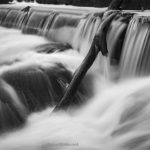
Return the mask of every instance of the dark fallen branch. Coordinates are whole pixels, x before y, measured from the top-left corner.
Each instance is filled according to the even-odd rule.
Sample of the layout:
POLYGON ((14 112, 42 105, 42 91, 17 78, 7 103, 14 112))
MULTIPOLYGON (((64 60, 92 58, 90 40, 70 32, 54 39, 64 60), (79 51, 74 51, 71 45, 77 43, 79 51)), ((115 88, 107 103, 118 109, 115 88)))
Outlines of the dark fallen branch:
POLYGON ((105 18, 101 24, 101 25, 93 41, 90 49, 88 53, 82 63, 76 71, 70 84, 67 89, 66 93, 65 94, 58 105, 56 106, 55 110, 64 109, 66 110, 68 107, 72 102, 74 96, 77 90, 80 85, 80 84, 87 72, 90 67, 91 67, 99 52, 101 51, 101 53, 105 56, 106 56, 108 52, 107 48, 106 39, 106 31, 110 24, 113 18, 115 17, 116 13, 114 12, 105 18))
POLYGON ((101 51, 101 53, 105 56, 107 56, 108 53, 106 40, 106 36, 108 28, 112 20, 115 17, 116 13, 117 12, 112 10, 119 10, 120 7, 123 1, 124 0, 112 0, 112 1, 109 7, 108 8, 108 13, 104 14, 102 22, 98 31, 93 41, 90 49, 87 55, 80 66, 79 67, 76 71, 70 84, 67 89, 66 93, 65 94, 58 105, 56 107, 54 110, 65 109, 69 108, 68 107, 72 102, 74 96, 83 79, 86 74, 88 70, 92 65, 96 58, 99 52, 101 51))

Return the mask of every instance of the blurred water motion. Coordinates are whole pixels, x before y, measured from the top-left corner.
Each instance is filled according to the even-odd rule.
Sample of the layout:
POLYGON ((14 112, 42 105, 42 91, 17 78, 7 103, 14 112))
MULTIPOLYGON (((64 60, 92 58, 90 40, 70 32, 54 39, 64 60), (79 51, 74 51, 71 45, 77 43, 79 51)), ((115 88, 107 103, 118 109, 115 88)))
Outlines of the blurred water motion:
POLYGON ((137 14, 122 12, 118 12, 108 28, 106 37, 109 54, 107 58, 100 54, 82 82, 74 98, 72 103, 68 103, 69 109, 66 111, 52 112, 54 107, 58 104, 66 91, 69 84, 75 71, 81 63, 88 51, 95 35, 102 21, 103 10, 96 12, 84 10, 77 11, 73 8, 65 8, 55 11, 55 9, 45 10, 30 6, 25 8, 20 6, 20 8, 0 8, 0 104, 0 150, 23 150, 27 149, 31 150, 58 149, 64 150, 69 149, 89 150, 93 149, 98 150, 102 149, 105 150, 148 150, 150 146, 150 130, 149 126, 150 120, 150 96, 149 92, 150 88, 149 67, 149 28, 150 26, 148 13, 137 14))

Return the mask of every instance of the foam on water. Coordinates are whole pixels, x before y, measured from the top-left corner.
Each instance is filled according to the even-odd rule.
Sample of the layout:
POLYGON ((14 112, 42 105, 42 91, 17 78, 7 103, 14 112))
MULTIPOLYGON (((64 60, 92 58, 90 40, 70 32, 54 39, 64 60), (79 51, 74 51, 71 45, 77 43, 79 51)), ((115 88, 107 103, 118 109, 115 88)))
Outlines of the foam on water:
MULTIPOLYGON (((13 149, 17 150, 22 149, 47 149, 51 148, 56 149, 97 149, 95 150, 104 149, 109 150, 110 148, 114 150, 127 149, 148 149, 150 145, 149 144, 149 122, 150 122, 149 118, 150 108, 149 110, 150 102, 149 100, 150 96, 149 92, 150 86, 150 78, 143 78, 139 79, 136 79, 116 84, 111 83, 104 85, 105 87, 98 91, 98 93, 91 100, 88 104, 81 109, 68 113, 65 112, 51 113, 52 108, 48 108, 48 109, 41 112, 30 115, 26 124, 23 128, 17 131, 1 136, 0 144, 0 148, 5 150, 9 149, 13 149)), ((103 81, 98 84, 105 84, 103 81)))
MULTIPOLYGON (((149 92, 150 86, 150 78, 145 78, 135 79, 118 83, 114 83, 104 79, 104 77, 98 73, 94 75, 95 81, 95 96, 91 98, 90 102, 83 107, 77 110, 71 110, 68 112, 63 112, 53 113, 51 112, 53 108, 47 108, 46 110, 29 115, 26 124, 22 128, 12 132, 4 134, 0 136, 0 150, 18 150, 22 149, 23 150, 28 149, 33 150, 42 149, 40 150, 53 148, 54 149, 97 149, 95 150, 104 149, 111 149, 115 150, 126 149, 149 149, 149 111, 150 111, 149 107, 150 103, 149 100, 150 96, 149 92)), ((22 35, 20 31, 16 30, 1 28, 1 45, 1 62, 4 63, 4 59, 14 61, 16 58, 22 60, 22 64, 15 64, 10 66, 4 65, 1 69, 1 73, 9 69, 13 70, 16 67, 37 64, 48 65, 48 62, 61 62, 71 69, 76 68, 83 58, 75 51, 62 53, 56 53, 49 55, 36 53, 35 48, 38 45, 48 43, 45 39, 37 36, 29 35, 22 35), (25 43, 28 39, 28 45, 25 43), (9 49, 11 45, 11 54, 9 49), (70 55, 74 54, 74 56, 70 55)))
POLYGON ((32 2, 24 2, 26 1, 18 2, 17 0, 13 0, 13 1, 9 3, 14 4, 23 5, 28 4, 32 5, 30 4, 34 5, 38 5, 39 4, 35 1, 37 0, 35 0, 32 2))
MULTIPOLYGON (((110 79, 114 79, 112 72, 115 72, 115 66, 110 66, 109 61, 111 60, 104 58, 100 53, 96 61, 86 76, 83 82, 85 89, 80 87, 76 97, 79 98, 79 103, 85 100, 84 104, 77 108, 70 108, 65 113, 64 111, 52 112, 56 104, 53 98, 60 99, 63 94, 71 79, 73 73, 81 63, 83 59, 82 51, 80 52, 68 46, 66 50, 57 50, 61 47, 66 47, 65 43, 61 43, 61 46, 54 42, 48 40, 43 37, 32 35, 22 34, 22 32, 14 29, 7 29, 0 26, 0 75, 2 79, 0 81, 0 90, 5 93, 0 94, 0 98, 2 101, 0 104, 0 111, 5 113, 0 115, 1 119, 9 119, 12 114, 10 108, 19 107, 25 116, 21 117, 26 120, 25 124, 18 129, 1 133, 0 138, 0 149, 3 150, 45 150, 49 149, 64 150, 68 149, 73 150, 77 149, 80 150, 111 150, 149 150, 150 146, 150 129, 149 125, 150 121, 150 77, 133 77, 115 81, 110 79), (8 105, 3 98, 11 99, 13 107, 8 105), (26 96, 29 94, 30 101, 23 101, 28 98, 26 96), (44 109, 38 109, 40 105, 44 105, 44 109), (54 90, 52 82, 56 87, 54 90), (57 95, 61 96, 58 98, 57 95)), ((133 18, 128 29, 129 35, 126 35, 124 49, 121 58, 121 63, 119 70, 121 75, 133 73, 135 73, 133 69, 137 67, 136 64, 132 63, 133 68, 128 70, 129 59, 128 50, 128 42, 130 49, 135 43, 135 48, 137 47, 141 50, 138 44, 142 44, 142 42, 131 43, 129 36, 134 30, 133 28, 137 29, 136 22, 133 18)), ((86 28, 83 34, 88 42, 83 43, 83 45, 81 49, 89 47, 91 41, 90 36, 90 32, 94 35, 101 19, 96 20, 94 16, 90 16, 84 24, 86 28)), ((107 38, 108 42, 116 29, 112 23, 112 32, 109 28, 109 33, 107 38)), ((147 27, 138 34, 145 36, 147 31, 147 27)), ((122 22, 116 22, 121 29, 118 31, 122 32, 122 22)), ((119 33, 114 38, 115 44, 119 36, 119 33)), ((113 50, 113 43, 110 43, 109 48, 113 50)), ((137 55, 132 55, 133 57, 139 57, 138 53, 137 55)), ((79 23, 78 31, 81 27, 79 23)), ((60 36, 64 36, 63 32, 60 36)), ((65 31, 68 29, 66 26, 65 31)))

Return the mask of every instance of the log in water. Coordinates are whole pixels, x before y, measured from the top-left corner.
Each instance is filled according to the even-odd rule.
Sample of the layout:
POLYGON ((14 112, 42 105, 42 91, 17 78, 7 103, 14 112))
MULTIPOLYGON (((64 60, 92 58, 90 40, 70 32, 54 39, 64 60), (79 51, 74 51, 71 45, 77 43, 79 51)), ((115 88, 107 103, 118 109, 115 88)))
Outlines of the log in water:
POLYGON ((59 103, 67 88, 72 79, 72 75, 81 63, 88 51, 95 35, 101 23, 101 18, 103 14, 103 10, 98 11, 91 7, 92 11, 85 9, 79 11, 72 7, 64 8, 63 7, 43 10, 35 9, 36 7, 29 9, 22 9, 25 7, 20 5, 12 9, 0 8, 0 110, 0 150, 23 150, 27 149, 32 150, 59 149, 63 150, 70 149, 89 150, 93 149, 97 150, 101 149, 106 150, 148 150, 150 146, 150 130, 149 126, 150 120, 150 96, 149 92, 150 88, 149 65, 149 14, 145 12, 133 14, 124 12, 119 12, 110 24, 106 35, 107 47, 109 52, 108 59, 99 54, 96 60, 82 82, 75 96, 75 103, 69 106, 68 111, 52 112, 53 108, 59 103))

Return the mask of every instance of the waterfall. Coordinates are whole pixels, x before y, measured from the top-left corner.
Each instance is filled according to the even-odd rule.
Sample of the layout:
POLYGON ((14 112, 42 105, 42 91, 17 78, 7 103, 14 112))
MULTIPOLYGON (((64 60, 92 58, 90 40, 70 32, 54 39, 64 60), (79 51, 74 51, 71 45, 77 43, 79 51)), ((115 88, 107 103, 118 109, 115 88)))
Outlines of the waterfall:
POLYGON ((121 64, 121 68, 120 73, 121 71, 122 76, 126 77, 127 76, 144 75, 148 75, 149 73, 149 33, 149 17, 147 17, 136 15, 131 21, 129 25, 128 31, 127 31, 123 48, 122 60, 121 64))
POLYGON ((150 146, 150 130, 149 126, 150 120, 150 96, 149 92, 150 88, 149 65, 149 14, 145 12, 127 12, 121 11, 117 12, 110 24, 105 30, 107 47, 109 53, 107 58, 99 53, 93 65, 88 71, 76 93, 71 104, 67 111, 52 111, 59 103, 66 91, 70 83, 75 72, 82 62, 89 50, 95 35, 103 22, 105 16, 110 15, 104 9, 90 8, 82 8, 70 6, 53 6, 25 3, 17 4, 4 5, 0 6, 0 150, 43 150, 48 149, 65 150, 67 149, 72 150, 76 149, 81 150, 101 150, 148 150, 150 146))
POLYGON ((110 55, 110 63, 113 65, 117 65, 120 61, 120 59, 122 51, 122 47, 124 40, 125 35, 128 25, 129 22, 131 18, 131 14, 127 14, 125 13, 119 14, 119 12, 112 22, 108 30, 107 37, 108 51, 109 49, 110 55))
POLYGON ((19 25, 25 14, 23 12, 16 10, 11 10, 9 11, 8 12, 6 16, 5 16, 1 24, 1 25, 5 27, 12 28, 12 27, 15 28, 19 28, 19 25))
MULTIPOLYGON (((90 15, 79 15, 79 14, 63 12, 63 13, 51 11, 41 11, 35 10, 30 7, 26 7, 21 10, 17 8, 13 9, 9 9, 7 13, 3 15, 3 18, 0 29, 1 30, 0 37, 1 48, 0 55, 1 75, 2 81, 4 81, 12 87, 18 96, 22 105, 25 107, 27 115, 35 112, 40 111, 48 107, 53 107, 58 104, 65 92, 67 87, 71 80, 73 73, 77 68, 85 56, 80 55, 83 51, 77 47, 84 43, 75 44, 79 42, 83 39, 87 39, 85 44, 87 43, 89 45, 98 27, 97 22, 95 26, 96 19, 101 20, 97 17, 90 15)), ((83 83, 80 87, 75 97, 76 104, 75 105, 84 103, 86 101, 92 96, 93 91, 92 87, 86 87, 84 83, 85 81, 87 85, 92 83, 92 78, 90 74, 84 79, 83 83)), ((13 108, 11 106, 7 107, 3 103, 2 107, 6 109, 5 114, 1 116, 5 119, 5 116, 11 117, 10 114, 7 114, 7 109, 13 108)), ((4 126, 0 130, 8 130, 8 126, 10 126, 11 122, 4 126)), ((6 89, 6 93, 10 94, 6 89)))

